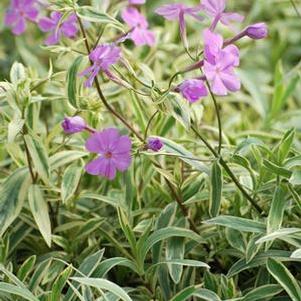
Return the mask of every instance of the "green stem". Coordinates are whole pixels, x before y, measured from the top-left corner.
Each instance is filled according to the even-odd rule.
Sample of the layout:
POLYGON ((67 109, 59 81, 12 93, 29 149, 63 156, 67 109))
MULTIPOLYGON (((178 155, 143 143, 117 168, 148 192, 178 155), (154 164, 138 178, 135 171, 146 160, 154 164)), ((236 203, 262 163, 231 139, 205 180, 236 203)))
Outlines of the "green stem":
POLYGON ((265 213, 263 210, 248 193, 241 184, 232 171, 224 159, 221 157, 219 155, 206 139, 200 135, 197 129, 193 126, 192 125, 192 129, 195 134, 196 134, 198 138, 202 140, 202 141, 212 153, 219 161, 222 166, 233 181, 237 187, 245 197, 256 210, 259 214, 264 215, 265 213))

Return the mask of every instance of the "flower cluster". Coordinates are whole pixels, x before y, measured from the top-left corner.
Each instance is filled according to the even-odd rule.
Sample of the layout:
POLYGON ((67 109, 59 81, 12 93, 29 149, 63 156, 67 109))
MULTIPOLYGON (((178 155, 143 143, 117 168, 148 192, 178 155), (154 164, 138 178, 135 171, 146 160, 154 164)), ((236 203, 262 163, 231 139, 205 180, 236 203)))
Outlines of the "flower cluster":
POLYGON ((57 44, 60 40, 62 36, 69 38, 73 38, 77 36, 78 29, 76 21, 76 15, 72 14, 66 17, 62 13, 54 11, 50 14, 50 18, 46 17, 39 17, 39 10, 40 6, 37 0, 11 0, 11 4, 6 13, 4 22, 6 26, 10 27, 15 35, 19 35, 25 32, 26 28, 26 21, 30 21, 38 24, 39 28, 44 32, 50 32, 49 37, 45 41, 45 45, 52 45, 57 44))

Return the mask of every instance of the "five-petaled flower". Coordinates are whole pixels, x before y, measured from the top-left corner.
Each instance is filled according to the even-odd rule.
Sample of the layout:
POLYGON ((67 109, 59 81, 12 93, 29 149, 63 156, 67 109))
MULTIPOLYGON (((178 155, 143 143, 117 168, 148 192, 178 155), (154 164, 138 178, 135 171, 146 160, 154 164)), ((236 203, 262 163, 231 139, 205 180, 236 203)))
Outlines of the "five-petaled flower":
POLYGON ((114 128, 109 128, 100 132, 96 132, 89 137, 86 143, 86 149, 90 152, 99 154, 100 156, 96 159, 88 163, 85 168, 88 173, 92 175, 99 175, 107 178, 111 180, 115 178, 117 170, 122 172, 126 171, 129 167, 131 163, 131 141, 129 137, 125 135, 121 136, 118 130, 114 128))
POLYGON ((64 20, 63 21, 63 17, 62 13, 54 11, 50 13, 50 18, 46 17, 40 19, 38 23, 38 24, 40 28, 43 32, 52 32, 49 36, 45 41, 46 46, 47 45, 53 45, 58 43, 62 36, 66 36, 68 38, 74 38, 76 35, 78 31, 77 23, 77 18, 75 14, 72 14, 69 16, 64 20))
POLYGON ((23 33, 26 29, 26 20, 29 20, 35 22, 38 15, 38 11, 35 5, 37 1, 35 0, 11 0, 11 4, 6 13, 4 21, 5 25, 11 28, 12 28, 12 32, 16 35, 19 35, 23 33))
POLYGON ((121 56, 121 52, 120 48, 113 44, 105 44, 97 46, 91 53, 90 52, 89 58, 93 65, 89 67, 82 72, 81 71, 80 76, 84 76, 89 75, 89 77, 85 83, 86 88, 87 87, 91 87, 95 78, 101 70, 102 71, 106 73, 111 77, 109 70, 110 66, 118 62, 121 56))
POLYGON ((193 103, 208 95, 207 89, 203 80, 199 79, 188 79, 183 82, 178 88, 183 97, 189 101, 191 103, 193 103))
POLYGON ((131 30, 127 37, 132 39, 137 46, 147 45, 152 46, 155 44, 155 36, 153 32, 148 29, 148 23, 145 17, 134 7, 129 7, 125 8, 122 12, 122 18, 131 28, 131 30))
POLYGON ((225 12, 226 6, 226 0, 202 0, 202 4, 201 5, 204 10, 209 16, 213 17, 213 21, 211 25, 211 30, 214 30, 216 26, 219 21, 225 25, 229 25, 232 21, 241 22, 245 19, 244 18, 243 16, 237 13, 233 13, 225 12))
POLYGON ((195 19, 200 21, 204 20, 202 19, 204 18, 198 15, 202 8, 200 4, 195 7, 188 7, 185 5, 181 3, 176 3, 174 4, 167 4, 160 7, 155 10, 156 13, 162 16, 168 20, 178 20, 179 22, 181 38, 182 38, 185 47, 188 48, 186 34, 186 32, 185 15, 189 15, 195 19))
POLYGON ((223 37, 208 30, 204 30, 204 51, 205 59, 203 69, 205 75, 207 79, 210 83, 211 87, 213 93, 223 96, 228 94, 228 91, 234 92, 239 90, 241 85, 239 79, 236 75, 233 68, 239 66, 239 49, 234 45, 229 45, 223 48, 223 37))

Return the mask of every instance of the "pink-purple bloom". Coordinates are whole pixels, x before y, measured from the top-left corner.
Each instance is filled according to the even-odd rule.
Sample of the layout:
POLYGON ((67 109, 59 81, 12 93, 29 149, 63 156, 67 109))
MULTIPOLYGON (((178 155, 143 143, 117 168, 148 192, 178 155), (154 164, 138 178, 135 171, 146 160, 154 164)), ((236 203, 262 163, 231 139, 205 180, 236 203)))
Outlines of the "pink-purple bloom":
POLYGON ((146 0, 129 0, 129 4, 132 5, 140 5, 145 4, 146 0))
POLYGON ((89 58, 93 65, 89 67, 82 72, 81 71, 80 76, 84 76, 88 75, 89 77, 85 83, 86 88, 87 87, 91 87, 95 78, 99 73, 101 70, 109 75, 109 68, 113 65, 118 62, 121 56, 121 51, 119 47, 118 47, 114 44, 104 44, 98 46, 90 53, 89 58))
POLYGON ((186 48, 188 47, 187 45, 185 17, 185 15, 189 15, 195 19, 202 22, 203 18, 197 14, 202 10, 202 8, 200 4, 195 7, 188 7, 185 5, 181 3, 176 3, 174 4, 167 4, 160 7, 155 10, 156 13, 162 16, 168 20, 175 20, 179 21, 180 31, 181 37, 183 41, 186 48))
POLYGON ((203 69, 205 75, 210 84, 213 93, 220 95, 227 95, 229 91, 234 92, 239 90, 241 85, 239 79, 234 71, 234 67, 237 67, 239 64, 239 49, 234 45, 229 45, 223 48, 223 37, 208 30, 204 30, 204 55, 205 57, 203 69))
POLYGON ((53 45, 58 43, 62 37, 63 36, 64 36, 68 38, 74 38, 78 32, 77 19, 76 15, 72 14, 65 19, 63 21, 62 17, 63 17, 62 13, 54 11, 50 14, 50 18, 46 17, 40 19, 38 24, 39 24, 40 29, 44 32, 50 32, 50 34, 46 40, 45 39, 45 44, 48 45, 53 45))
POLYGON ((149 149, 155 152, 157 152, 161 150, 164 145, 160 139, 158 138, 148 138, 147 143, 147 149, 149 149))
POLYGON ((147 45, 152 46, 155 44, 155 36, 153 32, 148 29, 148 23, 145 17, 134 7, 126 7, 122 12, 122 18, 131 28, 131 30, 129 34, 128 33, 128 38, 131 38, 137 46, 147 45))
POLYGON ((268 33, 268 29, 266 24, 264 23, 257 23, 255 24, 249 25, 244 31, 245 35, 253 39, 262 39, 267 37, 268 33))
POLYGON ((87 126, 85 121, 82 117, 78 116, 73 116, 75 117, 65 117, 63 123, 62 121, 61 125, 63 129, 66 134, 71 134, 81 132, 85 130, 87 126))
POLYGON ((125 135, 121 136, 118 130, 114 128, 109 128, 100 132, 96 132, 89 137, 86 143, 86 149, 90 152, 99 154, 100 156, 96 159, 88 163, 85 168, 89 174, 102 176, 112 180, 115 178, 117 170, 122 172, 126 171, 129 167, 131 163, 131 141, 129 137, 125 135))
POLYGON ((225 25, 229 25, 232 21, 241 22, 244 20, 244 17, 239 14, 235 13, 231 13, 225 12, 226 6, 226 0, 202 0, 202 7, 204 10, 209 16, 213 17, 213 22, 211 26, 211 30, 215 30, 214 29, 219 21, 225 25))
POLYGON ((189 80, 185 80, 179 87, 179 90, 183 97, 191 103, 193 103, 208 95, 207 89, 203 80, 197 79, 187 79, 189 80))
POLYGON ((36 7, 37 0, 12 0, 10 6, 6 12, 4 22, 6 26, 10 27, 15 35, 19 35, 26 31, 26 20, 30 21, 35 22, 38 15, 38 11, 36 7))

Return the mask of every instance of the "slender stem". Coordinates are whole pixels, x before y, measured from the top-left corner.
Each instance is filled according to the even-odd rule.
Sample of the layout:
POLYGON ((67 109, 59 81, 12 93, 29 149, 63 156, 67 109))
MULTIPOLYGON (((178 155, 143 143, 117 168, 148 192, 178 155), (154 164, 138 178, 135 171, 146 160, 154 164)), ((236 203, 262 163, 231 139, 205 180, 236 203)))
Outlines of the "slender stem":
POLYGON ((259 214, 263 215, 265 214, 263 210, 248 193, 241 184, 232 171, 224 159, 221 157, 219 155, 206 139, 201 136, 198 131, 193 125, 192 129, 195 134, 196 134, 198 138, 202 140, 202 141, 208 148, 217 159, 219 159, 220 163, 225 170, 229 176, 233 181, 237 187, 246 198, 249 201, 259 214))
POLYGON ((222 125, 220 113, 219 107, 216 99, 215 96, 212 91, 208 82, 209 81, 206 81, 208 90, 209 90, 211 97, 213 100, 215 108, 217 118, 218 122, 219 137, 218 152, 219 156, 221 154, 222 146, 222 125))
MULTIPOLYGON (((94 82, 99 96, 102 102, 109 112, 110 112, 126 126, 140 141, 143 141, 143 137, 128 123, 125 119, 114 110, 107 101, 101 89, 100 84, 97 77, 95 77, 94 82)), ((79 24, 84 40, 87 51, 90 55, 91 50, 88 42, 86 32, 85 32, 83 24, 79 16, 77 14, 77 17, 79 24)), ((94 64, 91 62, 90 60, 91 64, 94 64)))
POLYGON ((29 169, 33 184, 36 182, 36 178, 34 174, 32 165, 31 158, 26 142, 24 136, 22 136, 24 144, 26 156, 29 169))
POLYGON ((151 117, 149 120, 145 130, 144 136, 144 140, 145 140, 147 139, 148 131, 150 127, 151 123, 155 117, 159 112, 159 110, 156 110, 156 111, 151 117))
POLYGON ((295 11, 299 18, 300 17, 301 19, 301 15, 294 0, 290 0, 291 3, 295 11))

